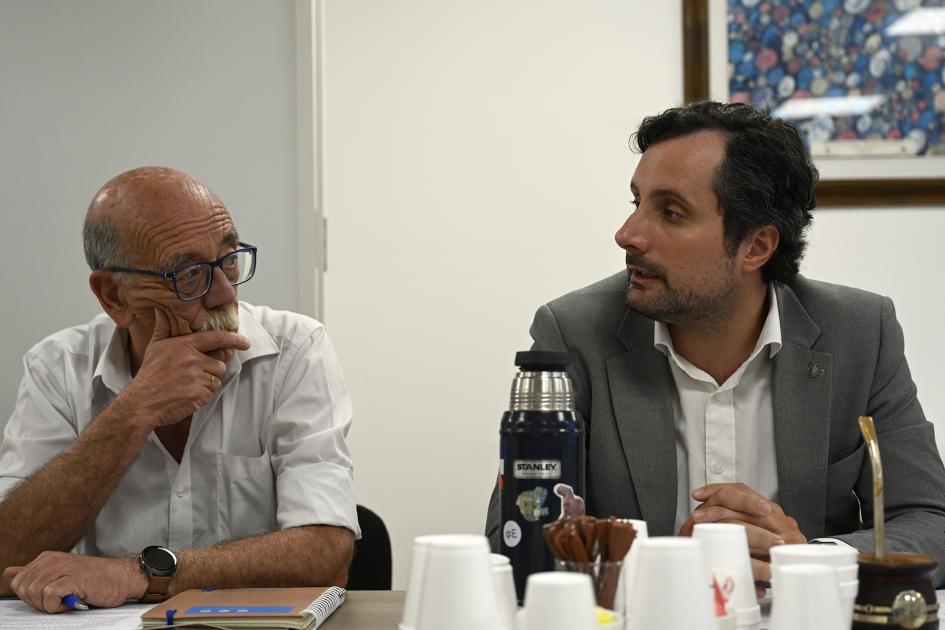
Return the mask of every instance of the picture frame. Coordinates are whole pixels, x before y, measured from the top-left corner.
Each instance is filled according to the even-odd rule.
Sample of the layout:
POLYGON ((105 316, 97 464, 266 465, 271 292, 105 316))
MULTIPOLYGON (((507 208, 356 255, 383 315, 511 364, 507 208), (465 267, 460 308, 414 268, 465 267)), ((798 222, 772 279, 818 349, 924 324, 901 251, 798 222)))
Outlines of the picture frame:
MULTIPOLYGON (((815 162, 822 175, 816 189, 818 206, 890 206, 945 205, 945 155, 882 158, 866 157, 820 158, 815 155, 815 162)), ((683 94, 685 102, 709 99, 729 102, 728 47, 728 0, 683 0, 683 94)))

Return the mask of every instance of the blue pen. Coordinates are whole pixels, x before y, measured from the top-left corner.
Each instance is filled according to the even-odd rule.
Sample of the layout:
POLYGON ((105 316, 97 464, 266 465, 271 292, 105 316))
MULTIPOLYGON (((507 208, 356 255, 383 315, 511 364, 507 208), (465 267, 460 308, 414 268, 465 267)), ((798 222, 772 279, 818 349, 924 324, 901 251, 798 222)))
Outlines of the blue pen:
POLYGON ((79 610, 84 611, 89 610, 89 606, 83 601, 77 597, 73 594, 69 594, 62 598, 62 602, 65 606, 74 610, 79 610))

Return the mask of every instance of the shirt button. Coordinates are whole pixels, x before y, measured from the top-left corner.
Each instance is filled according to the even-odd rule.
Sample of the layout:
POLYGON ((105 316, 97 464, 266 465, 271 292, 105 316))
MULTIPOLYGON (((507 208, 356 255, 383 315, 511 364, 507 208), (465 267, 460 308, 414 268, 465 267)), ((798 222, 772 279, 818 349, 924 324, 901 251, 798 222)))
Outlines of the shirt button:
POLYGON ((721 463, 715 463, 713 467, 713 471, 717 474, 721 474, 724 470, 723 467, 721 463))
POLYGON ((183 488, 178 488, 176 493, 178 497, 183 497, 185 493, 185 489, 183 488))

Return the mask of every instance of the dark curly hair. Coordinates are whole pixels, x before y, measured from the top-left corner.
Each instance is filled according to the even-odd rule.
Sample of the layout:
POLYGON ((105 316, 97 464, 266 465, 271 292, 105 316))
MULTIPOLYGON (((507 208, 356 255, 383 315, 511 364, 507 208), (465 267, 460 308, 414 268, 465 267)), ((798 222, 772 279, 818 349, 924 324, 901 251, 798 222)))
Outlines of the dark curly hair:
POLYGON ((716 171, 713 188, 722 209, 725 240, 729 255, 733 255, 750 230, 765 225, 774 225, 779 231, 779 245, 769 261, 761 268, 764 281, 790 281, 797 273, 806 246, 805 231, 812 220, 812 211, 816 204, 814 187, 818 180, 818 173, 797 130, 788 123, 760 112, 746 104, 704 101, 687 104, 644 119, 631 141, 641 153, 659 142, 703 131, 718 131, 727 137, 725 153, 716 171))

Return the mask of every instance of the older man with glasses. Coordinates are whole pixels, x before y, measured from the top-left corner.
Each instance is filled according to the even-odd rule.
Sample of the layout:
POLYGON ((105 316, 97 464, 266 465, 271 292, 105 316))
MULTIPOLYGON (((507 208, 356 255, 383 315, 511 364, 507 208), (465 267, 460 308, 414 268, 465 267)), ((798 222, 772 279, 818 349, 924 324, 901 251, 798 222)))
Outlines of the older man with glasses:
POLYGON ((32 348, 24 359, 25 372, 15 408, 0 443, 0 563, 3 586, 40 611, 61 612, 78 598, 91 606, 114 607, 130 599, 157 601, 187 588, 344 584, 358 527, 352 488, 352 464, 346 441, 352 410, 335 353, 322 325, 304 316, 238 302, 236 286, 253 279, 258 249, 241 241, 228 211, 216 195, 196 179, 169 168, 147 167, 125 172, 105 184, 92 201, 84 225, 85 254, 92 271, 89 284, 105 312, 86 324, 55 333, 32 348))

